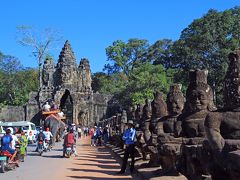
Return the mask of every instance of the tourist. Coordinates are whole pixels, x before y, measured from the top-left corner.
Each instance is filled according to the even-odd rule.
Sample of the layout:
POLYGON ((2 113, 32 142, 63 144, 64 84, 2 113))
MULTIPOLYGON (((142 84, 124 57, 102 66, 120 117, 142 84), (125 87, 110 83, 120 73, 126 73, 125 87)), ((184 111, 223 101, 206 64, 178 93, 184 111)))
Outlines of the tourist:
POLYGON ((0 149, 3 151, 8 151, 11 155, 12 153, 12 156, 10 160, 13 162, 15 157, 16 157, 17 151, 16 151, 14 147, 13 149, 13 139, 11 135, 11 131, 12 130, 8 129, 7 128, 6 133, 1 139, 1 145, 0 149))
POLYGON ((102 145, 102 140, 101 142, 102 136, 102 131, 101 127, 98 127, 96 131, 96 135, 97 145, 100 146, 102 145))
POLYGON ((126 169, 128 158, 130 154, 131 157, 131 163, 130 172, 133 173, 134 171, 134 153, 135 145, 136 131, 134 127, 133 122, 131 119, 127 124, 128 128, 125 131, 122 138, 124 142, 126 147, 125 150, 122 164, 121 169, 117 174, 124 174, 126 169))
POLYGON ((13 128, 7 128, 10 129, 10 133, 12 137, 12 149, 16 150, 14 149, 16 149, 16 146, 15 148, 16 144, 20 144, 20 142, 16 135, 15 134, 13 128))
POLYGON ((26 136, 24 131, 21 131, 21 135, 20 140, 21 144, 20 151, 20 159, 23 163, 24 159, 24 155, 25 156, 27 151, 28 141, 27 136, 26 136))
POLYGON ((81 136, 82 130, 80 126, 77 128, 78 135, 78 139, 81 139, 81 136))
POLYGON ((63 150, 63 157, 65 157, 66 148, 69 147, 71 147, 73 151, 75 151, 74 146, 74 145, 76 141, 74 134, 74 130, 72 128, 68 131, 70 132, 66 135, 65 135, 64 139, 63 150))
POLYGON ((95 146, 95 136, 94 138, 95 134, 95 129, 93 128, 91 128, 90 132, 91 142, 91 146, 95 146))
POLYGON ((109 136, 108 138, 108 126, 106 126, 105 128, 104 126, 103 132, 103 136, 104 144, 106 144, 108 140, 109 136))
MULTIPOLYGON (((49 126, 48 128, 47 126, 46 131, 43 132, 45 136, 45 140, 46 140, 49 146, 50 145, 53 143, 51 141, 53 137, 53 136, 49 129, 49 126)), ((47 144, 45 144, 45 148, 46 146, 47 144)))

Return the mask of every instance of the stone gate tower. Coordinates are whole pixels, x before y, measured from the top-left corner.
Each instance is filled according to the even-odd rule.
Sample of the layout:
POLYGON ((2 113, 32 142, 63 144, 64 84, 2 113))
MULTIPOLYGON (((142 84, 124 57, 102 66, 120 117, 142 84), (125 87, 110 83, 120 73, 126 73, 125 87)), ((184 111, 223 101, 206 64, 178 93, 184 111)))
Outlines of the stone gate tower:
POLYGON ((88 59, 82 58, 78 67, 75 56, 71 48, 69 41, 66 41, 60 53, 58 61, 56 66, 51 58, 47 58, 44 62, 42 73, 42 84, 40 89, 38 93, 34 92, 30 94, 30 98, 29 102, 26 107, 26 118, 35 122, 37 118, 36 114, 45 102, 50 99, 54 101, 62 110, 66 115, 67 119, 67 123, 73 122, 79 124, 86 126, 88 125, 92 125, 105 117, 107 109, 108 102, 112 96, 93 93, 91 85, 92 81, 91 76, 91 71, 88 59))

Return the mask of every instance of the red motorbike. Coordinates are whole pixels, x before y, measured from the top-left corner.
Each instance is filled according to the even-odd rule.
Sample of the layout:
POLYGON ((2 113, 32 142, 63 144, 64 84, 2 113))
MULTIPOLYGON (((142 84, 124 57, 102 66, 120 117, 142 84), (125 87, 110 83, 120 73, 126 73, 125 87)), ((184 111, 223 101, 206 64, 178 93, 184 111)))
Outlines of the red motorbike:
POLYGON ((7 170, 11 170, 16 168, 17 166, 18 168, 18 162, 17 164, 16 160, 12 162, 10 159, 12 158, 12 154, 11 154, 7 151, 3 151, 5 150, 1 151, 0 152, 0 171, 1 173, 5 173, 7 170))

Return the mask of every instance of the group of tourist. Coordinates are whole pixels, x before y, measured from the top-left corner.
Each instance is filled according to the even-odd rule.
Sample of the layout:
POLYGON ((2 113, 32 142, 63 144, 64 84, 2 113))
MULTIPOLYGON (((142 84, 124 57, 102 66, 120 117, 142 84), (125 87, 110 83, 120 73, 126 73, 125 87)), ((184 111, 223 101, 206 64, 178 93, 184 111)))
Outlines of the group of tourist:
POLYGON ((102 146, 102 145, 107 143, 109 139, 110 135, 109 133, 109 129, 108 126, 107 126, 103 128, 100 126, 95 126, 90 129, 90 134, 89 132, 91 139, 91 146, 102 146))

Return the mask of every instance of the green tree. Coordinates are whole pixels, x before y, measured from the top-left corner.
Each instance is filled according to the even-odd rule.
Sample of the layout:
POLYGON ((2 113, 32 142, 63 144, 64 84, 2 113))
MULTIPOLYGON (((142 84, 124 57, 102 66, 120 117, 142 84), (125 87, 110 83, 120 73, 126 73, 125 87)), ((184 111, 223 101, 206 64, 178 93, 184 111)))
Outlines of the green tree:
POLYGON ((19 60, 13 56, 5 55, 2 53, 0 53, 0 104, 5 105, 22 105, 28 101, 28 94, 32 91, 36 91, 38 82, 37 75, 37 71, 34 69, 24 69, 19 60))
POLYGON ((171 50, 173 58, 172 63, 174 67, 183 69, 182 73, 185 73, 180 77, 187 77, 186 73, 190 69, 196 69, 196 68, 209 70, 209 82, 217 96, 216 101, 218 105, 222 105, 222 99, 221 95, 222 89, 223 79, 225 75, 228 62, 228 54, 233 50, 239 47, 240 43, 240 24, 239 20, 240 16, 240 10, 239 6, 234 8, 221 12, 214 10, 209 10, 207 14, 202 17, 202 18, 194 20, 188 27, 183 30, 181 34, 180 39, 175 42, 171 50))
POLYGON ((175 65, 172 64, 172 57, 171 48, 173 44, 173 41, 169 39, 162 39, 157 41, 152 45, 148 48, 147 59, 154 64, 160 64, 164 66, 166 68, 171 68, 175 65))
POLYGON ((133 39, 129 39, 127 43, 124 42, 120 40, 114 41, 112 46, 107 47, 106 50, 106 54, 108 58, 109 63, 105 65, 104 70, 105 71, 109 74, 113 74, 119 72, 121 72, 128 76, 129 72, 133 69, 139 66, 139 64, 143 62, 145 56, 144 56, 147 52, 149 45, 147 40, 133 39))

